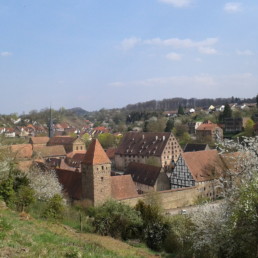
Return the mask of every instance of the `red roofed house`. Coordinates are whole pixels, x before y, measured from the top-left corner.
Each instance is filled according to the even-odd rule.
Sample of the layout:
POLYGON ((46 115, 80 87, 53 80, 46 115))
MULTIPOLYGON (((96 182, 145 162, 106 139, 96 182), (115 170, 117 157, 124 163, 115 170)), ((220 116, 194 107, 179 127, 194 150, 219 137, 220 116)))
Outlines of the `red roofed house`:
POLYGON ((197 140, 201 141, 206 139, 210 140, 215 141, 219 138, 223 139, 223 131, 217 124, 209 123, 202 123, 196 130, 196 134, 197 140))
POLYGON ((85 143, 79 138, 78 137, 62 136, 57 136, 50 138, 50 139, 47 145, 50 146, 59 145, 63 145, 67 153, 75 151, 86 151, 85 143))
POLYGON ((166 169, 171 167, 172 161, 177 161, 178 157, 183 152, 179 144, 173 134, 168 132, 161 133, 157 132, 130 132, 125 134, 122 140, 115 153, 115 167, 119 170, 125 171, 128 165, 132 162, 147 164, 154 164, 162 167, 166 169))
POLYGON ((214 198, 218 197, 219 191, 215 189, 215 179, 218 179, 227 169, 224 163, 221 159, 217 151, 218 150, 205 150, 207 151, 187 152, 181 154, 171 175, 171 188, 173 189, 197 186, 200 192, 200 195, 204 197, 214 198))
POLYGON ((133 162, 131 162, 127 168, 126 173, 131 175, 133 180, 136 185, 136 186, 138 193, 143 193, 151 191, 159 191, 170 190, 171 188, 169 179, 163 168, 151 165, 133 162))

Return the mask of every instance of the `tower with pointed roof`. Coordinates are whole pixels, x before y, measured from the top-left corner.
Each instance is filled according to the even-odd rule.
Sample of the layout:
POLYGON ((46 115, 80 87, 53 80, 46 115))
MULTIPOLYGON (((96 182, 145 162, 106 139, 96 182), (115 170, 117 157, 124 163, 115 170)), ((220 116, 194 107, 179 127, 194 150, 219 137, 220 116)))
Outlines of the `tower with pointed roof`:
POLYGON ((88 149, 83 162, 82 163, 82 198, 92 205, 95 206, 104 202, 111 197, 111 162, 97 139, 94 139, 91 143, 88 149))

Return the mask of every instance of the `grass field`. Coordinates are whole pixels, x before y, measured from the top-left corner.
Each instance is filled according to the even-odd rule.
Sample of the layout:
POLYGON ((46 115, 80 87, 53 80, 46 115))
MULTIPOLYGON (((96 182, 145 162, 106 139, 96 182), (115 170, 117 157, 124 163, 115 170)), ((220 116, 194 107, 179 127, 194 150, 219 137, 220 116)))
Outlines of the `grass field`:
POLYGON ((125 243, 110 237, 105 237, 94 234, 79 233, 75 230, 65 225, 53 223, 47 221, 34 219, 27 214, 19 214, 8 209, 2 210, 0 208, 0 257, 72 257, 158 257, 146 249, 142 248, 133 247, 125 243))

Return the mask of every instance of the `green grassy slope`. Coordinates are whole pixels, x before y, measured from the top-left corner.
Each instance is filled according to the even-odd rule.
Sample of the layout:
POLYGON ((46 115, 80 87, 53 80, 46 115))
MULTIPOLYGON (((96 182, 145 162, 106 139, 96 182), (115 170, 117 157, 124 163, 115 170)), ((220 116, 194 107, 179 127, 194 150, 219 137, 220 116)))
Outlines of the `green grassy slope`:
POLYGON ((0 257, 82 257, 153 257, 155 256, 144 249, 133 247, 125 243, 109 237, 103 237, 98 235, 78 233, 73 229, 67 226, 53 223, 32 218, 28 215, 18 214, 15 212, 8 209, 4 210, 0 208, 0 257))

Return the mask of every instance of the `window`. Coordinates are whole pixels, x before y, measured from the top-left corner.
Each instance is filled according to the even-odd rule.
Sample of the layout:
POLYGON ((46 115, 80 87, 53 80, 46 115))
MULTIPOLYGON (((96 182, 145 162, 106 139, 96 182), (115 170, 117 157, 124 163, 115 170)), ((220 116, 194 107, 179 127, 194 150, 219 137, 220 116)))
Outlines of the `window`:
POLYGON ((104 177, 101 177, 101 181, 104 181, 104 177))
POLYGON ((102 167, 102 170, 104 170, 104 166, 100 166, 102 167))

